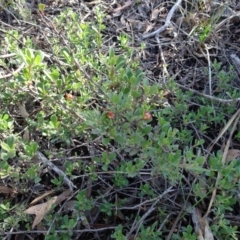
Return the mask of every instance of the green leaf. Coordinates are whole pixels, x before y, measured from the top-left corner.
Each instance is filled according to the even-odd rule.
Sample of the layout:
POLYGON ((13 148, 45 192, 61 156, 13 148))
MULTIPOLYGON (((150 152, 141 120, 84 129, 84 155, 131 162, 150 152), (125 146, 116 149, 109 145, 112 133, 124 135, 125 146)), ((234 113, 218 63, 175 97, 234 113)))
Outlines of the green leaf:
POLYGON ((142 131, 144 134, 148 134, 152 129, 152 127, 151 126, 146 126, 142 131))
POLYGON ((211 171, 207 169, 203 168, 199 166, 196 166, 187 165, 183 166, 186 167, 184 168, 190 171, 201 173, 206 172, 210 173, 211 171))
POLYGON ((11 149, 8 153, 8 158, 14 158, 16 156, 16 152, 15 149, 11 149))
POLYGON ((136 86, 142 81, 144 74, 141 70, 137 70, 136 75, 135 73, 136 78, 135 76, 135 81, 134 85, 136 86))
POLYGON ((59 71, 56 69, 54 69, 52 70, 50 76, 51 74, 52 79, 57 80, 58 80, 58 79, 60 75, 59 71))
POLYGON ((114 104, 117 104, 119 102, 119 98, 120 99, 118 94, 112 94, 111 99, 114 104))
POLYGON ((45 9, 45 4, 39 3, 38 5, 38 9, 43 12, 45 9))
POLYGON ((29 144, 25 146, 26 152, 28 155, 32 157, 36 152, 38 148, 38 144, 35 142, 30 142, 29 144))
POLYGON ((1 158, 3 161, 7 161, 9 158, 9 157, 8 153, 7 153, 3 151, 1 151, 1 158))
POLYGON ((37 54, 35 58, 34 59, 34 65, 40 65, 42 61, 42 58, 40 54, 37 54))
POLYGON ((119 57, 117 60, 116 64, 115 71, 117 71, 124 66, 126 61, 125 60, 123 57, 119 57))
POLYGON ((15 146, 14 147, 15 140, 14 136, 9 136, 7 139, 7 143, 10 148, 14 148, 15 146))
POLYGON ((114 58, 115 57, 115 53, 113 48, 111 46, 109 50, 109 55, 110 59, 114 58))
POLYGON ((103 170, 106 171, 108 170, 108 164, 104 164, 102 167, 103 170))
POLYGON ((109 152, 109 157, 110 161, 117 159, 116 158, 116 153, 115 152, 111 152, 110 154, 109 152))
POLYGON ((139 151, 139 149, 133 149, 129 152, 129 156, 133 156, 137 154, 139 151))
POLYGON ((3 142, 1 144, 1 148, 5 150, 7 152, 9 152, 11 149, 7 143, 3 142))
POLYGON ((67 48, 63 48, 62 51, 63 56, 64 56, 68 63, 72 63, 71 62, 72 57, 71 59, 71 53, 69 52, 67 48))
POLYGON ((126 80, 129 80, 133 75, 133 74, 132 70, 128 67, 127 66, 126 73, 126 80))
POLYGON ((30 49, 26 49, 26 59, 28 64, 31 65, 33 61, 34 55, 32 50, 30 49))
POLYGON ((51 122, 54 127, 54 128, 58 128, 59 124, 58 120, 56 115, 52 115, 51 118, 51 122))
POLYGON ((115 137, 115 141, 116 140, 118 144, 123 145, 124 145, 125 141, 125 140, 122 136, 118 135, 115 137))

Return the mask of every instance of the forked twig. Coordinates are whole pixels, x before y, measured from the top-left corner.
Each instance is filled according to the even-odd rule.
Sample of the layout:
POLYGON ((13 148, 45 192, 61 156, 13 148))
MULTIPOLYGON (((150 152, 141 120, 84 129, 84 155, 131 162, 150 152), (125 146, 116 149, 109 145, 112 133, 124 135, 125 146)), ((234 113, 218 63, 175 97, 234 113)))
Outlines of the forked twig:
POLYGON ((143 38, 144 39, 152 37, 166 30, 167 26, 168 27, 170 23, 170 21, 174 13, 179 6, 181 4, 182 0, 178 0, 175 4, 171 9, 168 14, 166 18, 165 24, 161 27, 155 31, 154 32, 143 35, 142 39, 143 38))
POLYGON ((141 226, 144 221, 155 209, 155 207, 156 205, 163 196, 173 191, 174 191, 171 186, 170 188, 169 188, 163 192, 160 196, 157 197, 155 201, 149 209, 141 218, 137 223, 132 225, 131 230, 128 232, 127 239, 129 239, 132 233, 132 232, 136 230, 136 232, 138 232, 141 226))
POLYGON ((12 76, 17 73, 18 73, 24 68, 25 64, 23 62, 19 67, 19 68, 14 71, 13 72, 3 76, 0 76, 0 79, 4 79, 12 76))
POLYGON ((35 155, 35 157, 43 163, 45 164, 58 174, 58 175, 63 177, 63 180, 68 186, 71 191, 72 192, 73 192, 73 188, 76 188, 72 182, 66 175, 65 173, 56 166, 44 156, 41 152, 37 151, 35 155))
POLYGON ((176 85, 185 90, 189 91, 198 95, 214 101, 215 101, 226 104, 230 103, 234 103, 240 101, 240 98, 228 99, 223 99, 208 95, 200 92, 193 89, 191 89, 178 83, 175 83, 176 85))

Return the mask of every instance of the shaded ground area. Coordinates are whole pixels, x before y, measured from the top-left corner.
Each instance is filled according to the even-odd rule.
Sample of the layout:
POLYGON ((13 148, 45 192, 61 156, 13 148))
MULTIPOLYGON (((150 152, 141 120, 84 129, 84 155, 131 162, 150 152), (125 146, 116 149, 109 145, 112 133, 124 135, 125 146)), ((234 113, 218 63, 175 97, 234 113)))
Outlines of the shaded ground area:
MULTIPOLYGON (((157 0, 153 1, 82 1, 44 2, 39 8, 34 1, 25 4, 20 1, 0 5, 1 32, 0 37, 2 43, 0 73, 6 93, 1 99, 1 111, 9 114, 14 121, 13 132, 17 134, 25 141, 35 141, 39 147, 36 155, 26 162, 21 159, 22 146, 20 144, 16 156, 8 159, 8 163, 20 174, 34 174, 28 170, 31 165, 41 166, 37 171, 38 181, 19 178, 19 183, 12 173, 2 177, 0 189, 2 202, 10 201, 13 206, 17 206, 26 214, 40 216, 35 223, 25 216, 12 229, 2 226, 1 233, 4 239, 45 239, 49 232, 58 236, 65 234, 67 227, 61 227, 68 224, 72 235, 66 235, 65 239, 191 239, 214 239, 221 219, 229 228, 218 239, 240 239, 238 234, 227 235, 227 231, 239 230, 238 163, 232 160, 239 157, 239 126, 240 46, 240 4, 236 1, 227 1, 223 3, 216 1, 180 1, 174 2, 157 0), (149 112, 144 113, 144 120, 152 120, 140 126, 135 118, 128 126, 128 115, 123 115, 119 106, 119 114, 109 110, 109 102, 105 96, 107 91, 120 92, 121 81, 107 82, 111 75, 111 70, 100 69, 101 64, 111 64, 98 56, 100 51, 106 59, 113 48, 117 57, 127 53, 128 61, 119 59, 119 69, 138 66, 144 73, 144 77, 153 85, 157 83, 160 91, 151 98, 144 95, 147 87, 137 88, 138 92, 144 92, 133 101, 133 113, 137 112, 134 106, 150 105, 149 112), (6 35, 10 35, 20 48, 32 48, 44 52, 44 61, 49 68, 54 65, 63 76, 64 84, 59 87, 56 79, 56 88, 49 88, 53 95, 47 96, 34 78, 46 74, 43 67, 36 76, 24 85, 15 83, 15 76, 21 83, 21 75, 27 74, 24 65, 14 58, 19 54, 9 47, 4 48, 6 35), (98 22, 97 34, 87 40, 87 46, 92 42, 98 42, 99 31, 102 39, 98 50, 95 46, 83 55, 86 59, 84 67, 70 57, 75 54, 74 43, 78 44, 78 38, 69 40, 68 35, 79 20, 79 25, 88 22, 93 23, 98 22), (125 132, 146 146, 129 141, 129 146, 125 146, 120 138, 109 137, 118 135, 106 127, 101 133, 91 130, 96 126, 85 123, 91 113, 96 120, 101 119, 103 112, 108 120, 119 118, 113 125, 118 125, 117 130, 125 132), (58 131, 52 135, 48 135, 48 128, 34 123, 50 119, 53 124, 59 121, 71 134, 66 134, 68 141, 63 141, 58 131), (128 175, 115 177, 121 170, 122 161, 127 165, 128 175), (235 202, 224 205, 219 196, 233 197, 235 202), (72 10, 79 18, 76 22, 70 13, 65 18, 62 14, 67 9, 72 10), (147 36, 166 24, 166 29, 155 36, 147 36), (62 99, 71 101, 81 97, 82 105, 78 102, 66 103, 62 99), (42 221, 54 203, 57 208, 42 221), (160 140, 162 145, 156 140, 163 130, 167 133, 160 140), (81 111, 89 111, 83 116, 76 110, 80 105, 81 111), (226 206, 224 214, 218 213, 220 206, 226 206), (67 215, 64 225, 58 216, 67 215), (78 84, 69 78, 78 78, 82 84, 78 84), (70 226, 70 217, 78 224, 70 226), (141 129, 143 136, 133 135, 141 129), (66 59, 55 54, 64 52, 66 59), (87 91, 82 94, 81 89, 85 84, 87 91), (90 65, 86 63, 93 60, 96 54, 96 61, 90 65), (60 176, 60 183, 52 181, 60 176), (173 174, 164 173, 165 167, 173 174), (10 96, 11 91, 16 94, 16 98, 10 96), (98 75, 102 80, 94 82, 98 75), (172 120, 170 124, 166 122, 167 117, 172 120), (174 129, 178 129, 180 135, 175 134, 174 129), (162 150, 158 152, 154 150, 157 146, 162 150), (180 162, 175 159, 181 153, 180 162), (66 114, 72 117, 65 121, 66 114), (29 230, 25 225, 30 221, 29 230), (54 19, 58 15, 59 23, 54 19), (230 168, 224 168, 229 162, 230 168), (226 186, 222 190, 217 186, 226 186), (32 39, 32 46, 27 39, 32 39), (88 91, 92 96, 86 97, 88 91), (55 43, 60 45, 57 50, 55 43), (156 141, 149 140, 152 136, 156 141), (83 129, 77 129, 81 124, 83 129), (162 159, 156 163, 158 157, 162 159), (134 165, 127 164, 133 161, 134 165)), ((86 46, 83 42, 79 52, 86 46)), ((3 133, 1 142, 7 137, 3 133)))

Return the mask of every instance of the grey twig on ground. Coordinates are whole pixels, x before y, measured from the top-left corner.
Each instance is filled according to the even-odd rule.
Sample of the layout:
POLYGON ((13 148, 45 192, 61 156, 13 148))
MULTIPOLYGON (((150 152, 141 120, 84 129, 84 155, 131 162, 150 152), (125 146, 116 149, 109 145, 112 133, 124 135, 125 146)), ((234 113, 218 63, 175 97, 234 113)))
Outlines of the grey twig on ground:
POLYGON ((149 209, 141 218, 138 222, 132 225, 131 229, 128 234, 127 237, 128 240, 131 235, 133 231, 137 230, 137 232, 139 231, 140 227, 143 223, 144 221, 155 209, 156 204, 157 204, 162 197, 169 193, 173 191, 172 187, 170 187, 159 196, 157 197, 155 201, 149 209))
POLYGON ((200 92, 193 89, 191 89, 187 87, 180 84, 176 83, 176 85, 185 90, 190 91, 198 95, 214 101, 215 101, 225 104, 234 103, 240 101, 240 98, 227 99, 223 99, 208 95, 200 92))
POLYGON ((154 36, 166 30, 167 26, 168 27, 170 23, 170 21, 174 13, 179 6, 181 4, 182 0, 178 0, 175 4, 171 9, 168 14, 164 25, 155 31, 147 34, 143 35, 143 39, 149 38, 154 36))
POLYGON ((41 161, 43 163, 50 167, 53 171, 55 171, 58 175, 63 177, 63 180, 66 185, 68 185, 68 186, 72 193, 73 192, 73 188, 75 187, 71 180, 67 177, 65 173, 56 166, 44 156, 41 152, 37 151, 35 155, 37 159, 41 161))

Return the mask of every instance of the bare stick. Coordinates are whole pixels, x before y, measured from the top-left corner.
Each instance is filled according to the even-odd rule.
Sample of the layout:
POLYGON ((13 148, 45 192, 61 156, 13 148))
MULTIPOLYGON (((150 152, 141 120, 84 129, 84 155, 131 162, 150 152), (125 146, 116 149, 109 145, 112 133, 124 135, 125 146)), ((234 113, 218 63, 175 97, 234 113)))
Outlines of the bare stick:
POLYGON ((8 54, 0 55, 0 58, 6 58, 11 57, 17 55, 15 53, 12 53, 8 54))
MULTIPOLYGON (((15 231, 9 232, 2 232, 1 230, 0 235, 0 236, 6 234, 12 235, 19 234, 30 234, 39 233, 46 234, 49 232, 46 230, 33 230, 31 231, 19 231, 13 232, 15 231)), ((114 230, 117 226, 108 226, 103 228, 89 229, 75 230, 71 230, 71 232, 76 233, 97 232, 104 231, 112 229, 114 230)), ((67 230, 54 230, 54 232, 59 233, 65 233, 69 231, 67 230)))
POLYGON ((170 188, 169 188, 162 193, 161 195, 157 197, 155 201, 149 209, 141 218, 136 224, 132 225, 132 226, 129 232, 128 231, 127 239, 129 239, 131 234, 133 234, 131 233, 137 229, 136 233, 137 232, 138 232, 141 226, 144 221, 155 209, 156 204, 158 203, 161 198, 167 194, 173 191, 174 191, 171 186, 170 188))
POLYGON ((214 101, 216 101, 224 104, 233 103, 240 101, 240 98, 227 99, 223 99, 208 95, 200 92, 193 89, 191 89, 187 87, 177 83, 174 83, 178 86, 183 89, 194 93, 198 95, 214 101))
POLYGON ((63 177, 63 180, 68 186, 71 191, 72 193, 73 191, 74 186, 76 188, 72 182, 66 175, 65 173, 56 166, 44 156, 41 152, 37 151, 35 155, 35 157, 43 163, 45 164, 58 174, 58 175, 63 177))
POLYGON ((143 39, 149 38, 154 36, 164 31, 165 31, 165 29, 169 26, 170 22, 171 19, 174 13, 179 6, 181 4, 182 0, 178 0, 175 4, 171 9, 168 14, 164 25, 155 31, 151 33, 143 35, 143 39))
POLYGON ((0 79, 2 79, 10 77, 17 73, 18 73, 23 69, 25 64, 23 63, 19 66, 20 67, 11 73, 3 76, 0 76, 0 79))

